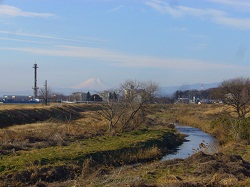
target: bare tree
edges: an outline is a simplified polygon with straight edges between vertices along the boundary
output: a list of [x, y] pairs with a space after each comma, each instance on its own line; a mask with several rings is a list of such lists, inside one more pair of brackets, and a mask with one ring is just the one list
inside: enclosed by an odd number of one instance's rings
[[234, 79], [223, 81], [219, 87], [220, 91], [220, 94], [222, 94], [224, 102], [233, 107], [238, 116], [238, 118], [245, 118], [246, 114], [250, 112], [249, 108], [250, 98], [250, 79], [248, 78], [239, 77]]
[[103, 103], [102, 108], [99, 112], [105, 119], [109, 121], [109, 132], [111, 132], [118, 124], [121, 125], [121, 129], [123, 130], [127, 128], [131, 127], [133, 120], [140, 118], [141, 121], [143, 121], [143, 111], [145, 104], [150, 103], [154, 97], [154, 95], [158, 88], [158, 84], [151, 82], [141, 82], [129, 80], [121, 84], [119, 89], [115, 91], [108, 91], [101, 93], [103, 99]]
[[45, 83], [44, 87], [39, 89], [39, 93], [38, 95], [39, 99], [43, 99], [46, 106], [48, 103], [48, 101], [51, 97], [52, 99], [53, 93], [53, 92], [52, 88], [47, 85], [47, 81], [45, 81]]
[[118, 102], [118, 100], [117, 99], [110, 96], [110, 93], [115, 93], [117, 94], [117, 91], [115, 91], [111, 92], [109, 89], [109, 91], [105, 91], [101, 93], [100, 94], [103, 100], [103, 104], [100, 111], [97, 111], [99, 115], [100, 114], [102, 116], [109, 122], [108, 127], [108, 132], [111, 133], [113, 129], [117, 124], [124, 113], [125, 109], [123, 106], [124, 103], [122, 102]]
[[52, 100], [55, 102], [67, 101], [66, 100], [70, 97], [67, 95], [62, 94], [64, 93], [54, 92], [53, 92]]
[[[158, 90], [158, 86], [157, 84], [150, 81], [148, 82], [142, 82], [134, 80], [126, 80], [120, 87], [123, 92], [123, 101], [125, 102], [126, 106], [126, 111], [123, 116], [123, 120], [122, 124], [124, 128], [131, 126], [131, 122], [137, 118], [136, 123], [139, 123], [139, 121], [143, 121], [144, 115], [144, 105], [152, 102], [156, 92]], [[140, 114], [140, 116], [137, 115]]]

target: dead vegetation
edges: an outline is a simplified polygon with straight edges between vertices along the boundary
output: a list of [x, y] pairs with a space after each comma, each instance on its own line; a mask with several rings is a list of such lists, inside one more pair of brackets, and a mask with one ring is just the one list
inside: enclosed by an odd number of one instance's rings
[[[114, 134], [107, 134], [107, 122], [96, 111], [99, 105], [70, 105], [65, 107], [60, 107], [56, 106], [38, 109], [35, 107], [31, 113], [29, 109], [15, 109], [1, 112], [2, 117], [15, 115], [15, 120], [20, 120], [19, 122], [14, 120], [10, 123], [2, 123], [5, 128], [0, 129], [0, 158], [1, 186], [10, 185], [24, 186], [36, 184], [41, 185], [44, 183], [49, 184], [58, 181], [63, 181], [76, 178], [76, 177], [85, 175], [84, 180], [95, 171], [104, 168], [102, 172], [109, 170], [106, 168], [139, 162], [151, 161], [160, 158], [167, 145], [170, 148], [176, 144], [181, 144], [182, 137], [177, 138], [175, 134], [174, 130], [169, 131], [167, 128], [159, 130], [147, 130], [145, 126], [140, 130], [134, 128], [134, 131]], [[35, 117], [39, 118], [43, 115], [47, 120], [41, 120], [26, 124], [23, 123], [30, 120]], [[89, 158], [93, 158], [95, 165], [85, 164]], [[155, 123], [151, 120], [150, 125], [152, 129]]]
[[[15, 185], [20, 186], [27, 186], [27, 184], [35, 186], [51, 186], [55, 187], [70, 186], [142, 186], [188, 186], [246, 186], [250, 185], [250, 159], [249, 155], [250, 151], [248, 143], [242, 141], [234, 142], [230, 141], [223, 144], [223, 153], [211, 155], [199, 152], [185, 160], [179, 159], [161, 162], [153, 162], [145, 164], [137, 163], [141, 160], [155, 160], [151, 158], [158, 158], [161, 153], [161, 148], [151, 145], [146, 149], [137, 148], [132, 151], [118, 152], [113, 151], [112, 154], [116, 156], [109, 159], [118, 159], [120, 164], [108, 165], [99, 165], [95, 161], [103, 157], [104, 152], [95, 158], [87, 158], [80, 161], [78, 165], [66, 163], [62, 164], [45, 166], [49, 162], [49, 158], [45, 156], [40, 160], [37, 158], [29, 163], [28, 169], [8, 175], [9, 179], [6, 184], [0, 183], [0, 186], [7, 186], [9, 181], [16, 181]], [[89, 139], [96, 137], [95, 142], [100, 144], [110, 138], [114, 138], [113, 144], [117, 142], [124, 136], [119, 133], [101, 137], [107, 132], [108, 125], [104, 118], [98, 115], [96, 111], [99, 106], [90, 106], [89, 111], [87, 106], [76, 105], [72, 105], [64, 108], [57, 106], [50, 107], [43, 109], [35, 109], [36, 113], [28, 112], [32, 109], [24, 108], [24, 112], [19, 109], [17, 114], [26, 116], [20, 118], [22, 126], [15, 123], [0, 129], [0, 158], [11, 156], [18, 156], [22, 150], [29, 151], [41, 151], [45, 148], [51, 148], [60, 150], [74, 143], [77, 155], [87, 144], [83, 143], [77, 144], [81, 140]], [[145, 133], [147, 129], [174, 129], [173, 122], [177, 122], [191, 126], [198, 127], [224, 141], [226, 137], [226, 131], [222, 131], [219, 127], [216, 129], [211, 126], [214, 120], [224, 114], [224, 105], [151, 105], [145, 108], [146, 115], [146, 119], [140, 132], [134, 132], [134, 138]], [[50, 115], [42, 120], [36, 120], [26, 124], [24, 123], [31, 114], [33, 119], [37, 114], [39, 117], [41, 111], [51, 111]], [[3, 110], [2, 113], [5, 117], [8, 112]], [[0, 165], [0, 171], [6, 169]], [[133, 163], [133, 165], [126, 165], [129, 163]], [[56, 112], [60, 111], [60, 115]]]
[[0, 153], [3, 154], [13, 153], [14, 151], [21, 150], [27, 150], [36, 148], [43, 148], [51, 146], [60, 145], [66, 145], [71, 142], [77, 139], [89, 138], [100, 135], [104, 134], [106, 130], [106, 125], [102, 118], [98, 117], [95, 112], [89, 111], [79, 113], [82, 117], [76, 120], [62, 121], [54, 119], [49, 120], [42, 122], [34, 123], [30, 124], [18, 125], [11, 126], [0, 130]]
[[99, 109], [101, 107], [98, 105], [74, 105], [52, 106], [45, 106], [41, 107], [40, 105], [33, 108], [28, 107], [24, 106], [20, 106], [18, 105], [15, 109], [14, 105], [12, 106], [4, 105], [5, 110], [3, 109], [0, 110], [0, 122], [1, 120], [0, 128], [3, 128], [8, 127], [14, 125], [18, 125], [29, 124], [44, 121], [51, 120], [55, 120], [63, 122], [69, 122], [69, 121], [78, 119], [81, 117], [80, 112], [89, 111], [95, 111]]
[[[244, 161], [240, 156], [234, 155], [226, 155], [221, 153], [210, 155], [200, 152], [199, 152], [184, 160], [182, 159], [176, 159], [167, 161], [150, 163], [148, 164], [125, 165], [118, 168], [98, 168], [92, 169], [88, 168], [85, 172], [87, 175], [82, 175], [73, 180], [65, 182], [52, 184], [56, 187], [76, 186], [79, 187], [83, 185], [92, 187], [97, 186], [119, 186], [123, 187], [128, 186], [134, 187], [143, 186], [158, 186], [181, 187], [183, 186], [188, 187], [213, 186], [248, 186], [250, 183], [250, 163]], [[88, 167], [92, 164], [87, 163], [86, 167]]]

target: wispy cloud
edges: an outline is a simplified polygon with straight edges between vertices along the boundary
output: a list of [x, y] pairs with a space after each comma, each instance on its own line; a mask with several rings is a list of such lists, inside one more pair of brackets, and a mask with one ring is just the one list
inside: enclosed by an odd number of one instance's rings
[[240, 8], [242, 11], [242, 9], [245, 10], [250, 10], [250, 2], [247, 0], [207, 0], [210, 2], [216, 3], [224, 5], [233, 7], [234, 8]]
[[246, 30], [250, 30], [250, 18], [241, 19], [226, 17], [219, 17], [214, 20], [217, 22], [217, 23], [225, 25], [234, 27], [239, 29]]
[[42, 42], [30, 40], [16, 39], [10, 38], [6, 38], [0, 37], [0, 40], [4, 40], [13, 41], [21, 42], [34, 43], [44, 44], [48, 44], [48, 42]]
[[41, 17], [46, 18], [51, 17], [55, 17], [55, 15], [50, 13], [43, 13], [27, 12], [22, 10], [16, 7], [7, 5], [0, 5], [0, 16], [12, 16], [17, 17], [15, 16], [28, 17]]
[[46, 39], [53, 40], [67, 41], [72, 42], [78, 42], [80, 43], [88, 41], [97, 42], [103, 42], [106, 40], [103, 40], [95, 38], [87, 37], [79, 39], [75, 39], [65, 38], [58, 37], [45, 35], [34, 34], [21, 32], [14, 32], [10, 31], [0, 30], [0, 34], [16, 35], [21, 36], [26, 36], [30, 37]]
[[124, 8], [126, 6], [122, 5], [119, 5], [121, 6], [118, 6], [112, 9], [111, 12], [115, 12], [120, 10]]
[[[191, 16], [193, 16], [205, 19], [210, 19], [216, 23], [219, 24], [227, 26], [236, 27], [234, 28], [249, 30], [250, 28], [250, 18], [235, 18], [231, 16], [230, 16], [225, 12], [220, 10], [212, 9], [202, 9], [189, 7], [185, 6], [181, 6], [177, 5], [178, 6], [172, 6], [168, 3], [164, 1], [160, 0], [148, 0], [144, 3], [159, 12], [168, 14], [174, 17]], [[224, 0], [224, 3], [233, 3], [229, 0]], [[243, 6], [243, 2], [240, 3], [237, 4]], [[220, 1], [218, 0], [210, 0], [213, 1]]]
[[39, 55], [56, 56], [61, 57], [74, 57], [86, 59], [91, 59], [98, 60], [101, 62], [111, 66], [134, 67], [142, 67], [159, 68], [189, 70], [207, 70], [205, 71], [222, 69], [232, 70], [246, 70], [246, 67], [242, 67], [240, 66], [223, 64], [209, 63], [201, 60], [189, 59], [183, 59], [163, 58], [151, 56], [144, 56], [124, 54], [119, 52], [114, 51], [100, 48], [81, 47], [73, 46], [58, 46], [52, 49], [42, 48], [8, 48], [4, 47], [0, 48], [0, 50], [16, 51], [34, 54]]
[[160, 1], [162, 0], [148, 0], [144, 2], [145, 4], [162, 13], [167, 13], [171, 15], [171, 16], [178, 17], [183, 15], [182, 12], [175, 8], [170, 6], [170, 4], [166, 2]]

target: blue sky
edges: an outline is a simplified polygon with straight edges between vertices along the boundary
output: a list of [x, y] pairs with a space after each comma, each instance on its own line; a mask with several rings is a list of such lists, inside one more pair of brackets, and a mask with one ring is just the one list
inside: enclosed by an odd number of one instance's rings
[[144, 81], [152, 80], [162, 86], [168, 86], [199, 83], [211, 83], [241, 76], [248, 77], [250, 70], [250, 0], [118, 0], [11, 0], [1, 0], [0, 5], [0, 63], [1, 67], [0, 82], [0, 90], [7, 91], [32, 89], [34, 76], [32, 67], [34, 63], [38, 63], [38, 86], [42, 86], [46, 79], [51, 87], [57, 87], [64, 88], [76, 85], [90, 78], [97, 77], [109, 84], [116, 86], [128, 79]]

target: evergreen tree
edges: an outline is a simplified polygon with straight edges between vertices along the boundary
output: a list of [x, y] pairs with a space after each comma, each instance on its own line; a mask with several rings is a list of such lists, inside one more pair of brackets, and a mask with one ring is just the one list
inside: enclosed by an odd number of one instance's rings
[[92, 100], [91, 99], [91, 95], [90, 92], [87, 92], [86, 99], [88, 101]]

